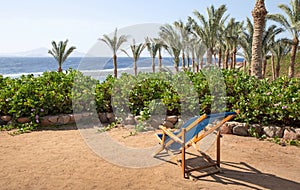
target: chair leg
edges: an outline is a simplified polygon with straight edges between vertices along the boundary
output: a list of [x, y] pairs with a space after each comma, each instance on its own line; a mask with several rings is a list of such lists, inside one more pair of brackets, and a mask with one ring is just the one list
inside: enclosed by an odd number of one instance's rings
[[220, 169], [220, 131], [218, 131], [217, 136], [217, 165]]
[[182, 173], [184, 179], [185, 177], [186, 170], [185, 161], [186, 161], [185, 158], [186, 160], [185, 155], [185, 130], [187, 129], [183, 128], [182, 133], [183, 133], [182, 136], [182, 142], [183, 140], [182, 149], [182, 164], [181, 162], [182, 166]]

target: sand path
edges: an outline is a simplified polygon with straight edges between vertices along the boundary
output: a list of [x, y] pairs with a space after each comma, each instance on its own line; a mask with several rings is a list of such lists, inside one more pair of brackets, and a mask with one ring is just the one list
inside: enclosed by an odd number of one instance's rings
[[[145, 168], [128, 168], [115, 165], [103, 159], [93, 152], [85, 142], [76, 127], [69, 126], [61, 129], [36, 131], [31, 133], [14, 136], [7, 135], [7, 132], [0, 132], [0, 189], [286, 189], [300, 189], [300, 148], [292, 146], [283, 147], [271, 142], [261, 141], [248, 137], [241, 137], [230, 135], [224, 135], [221, 141], [221, 156], [223, 173], [201, 178], [195, 181], [181, 178], [181, 172], [177, 165], [166, 163], [153, 167]], [[138, 146], [138, 142], [143, 142], [149, 145], [156, 143], [152, 134], [142, 134], [125, 138], [121, 138], [129, 132], [124, 129], [115, 129], [110, 132], [111, 137], [117, 139], [128, 146], [134, 144]]]

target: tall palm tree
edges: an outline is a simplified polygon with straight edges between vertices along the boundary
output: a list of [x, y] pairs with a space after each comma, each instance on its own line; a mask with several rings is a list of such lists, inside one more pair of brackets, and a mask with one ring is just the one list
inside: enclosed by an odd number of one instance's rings
[[[146, 44], [140, 43], [136, 45], [135, 40], [136, 39], [133, 39], [133, 43], [130, 46], [131, 52], [133, 57], [134, 65], [134, 73], [136, 77], [137, 75], [137, 62], [140, 57], [141, 53], [142, 53], [146, 46]], [[123, 48], [122, 51], [130, 57], [130, 56]]]
[[176, 29], [171, 25], [169, 24], [165, 24], [165, 25], [160, 27], [160, 30], [159, 35], [163, 42], [165, 46], [164, 47], [168, 52], [172, 57], [173, 55], [174, 63], [174, 67], [177, 73], [180, 60], [179, 58], [181, 50], [182, 50], [182, 45], [180, 37], [180, 35]]
[[158, 53], [158, 66], [160, 71], [162, 68], [162, 52], [161, 54], [162, 48], [165, 48], [166, 46], [162, 40], [163, 39], [158, 38], [154, 38], [153, 41], [157, 44], [159, 44]]
[[279, 28], [275, 25], [271, 25], [263, 32], [262, 43], [262, 76], [264, 79], [266, 71], [267, 59], [270, 57], [269, 54], [271, 47], [273, 44], [275, 40], [275, 36], [284, 31], [282, 28]]
[[188, 22], [185, 24], [184, 25], [183, 21], [179, 20], [180, 21], [175, 21], [174, 24], [175, 28], [179, 31], [182, 47], [182, 52], [181, 50], [182, 56], [182, 68], [185, 69], [185, 53], [187, 52], [189, 37], [190, 32], [191, 28], [191, 24], [192, 23]]
[[[145, 39], [145, 43], [148, 51], [149, 51], [152, 61], [152, 70], [154, 74], [155, 72], [155, 58], [158, 52], [160, 52], [162, 47], [162, 44], [158, 38], [153, 38], [155, 39], [149, 38], [148, 37]], [[161, 64], [159, 64], [159, 69], [161, 69]], [[161, 53], [159, 53], [160, 58], [161, 57]]]
[[278, 7], [285, 13], [286, 17], [282, 14], [269, 14], [268, 13], [267, 18], [275, 21], [279, 23], [291, 34], [293, 38], [293, 42], [291, 52], [291, 54], [288, 77], [290, 78], [294, 77], [295, 70], [294, 72], [295, 61], [297, 50], [299, 44], [300, 24], [300, 0], [291, 0], [290, 3], [290, 8], [288, 5], [282, 4], [278, 5]]
[[193, 30], [196, 32], [199, 37], [205, 44], [207, 48], [207, 63], [210, 64], [212, 63], [212, 56], [214, 52], [214, 49], [216, 45], [218, 38], [218, 33], [220, 25], [222, 25], [228, 17], [228, 16], [223, 17], [227, 9], [225, 5], [221, 5], [219, 8], [215, 9], [214, 6], [207, 8], [207, 21], [205, 17], [205, 16], [200, 13], [199, 11], [195, 11], [193, 12], [200, 22], [199, 26], [195, 21], [193, 25]]
[[74, 46], [73, 46], [68, 49], [66, 49], [67, 43], [68, 43], [68, 39], [67, 39], [63, 42], [64, 41], [60, 41], [58, 44], [54, 41], [52, 41], [52, 49], [47, 52], [52, 55], [58, 63], [58, 72], [62, 72], [62, 65], [70, 54], [77, 48]]
[[249, 69], [250, 71], [250, 67], [252, 55], [252, 44], [253, 34], [254, 30], [253, 25], [250, 19], [247, 16], [246, 21], [246, 26], [244, 31], [241, 35], [239, 39], [239, 45], [241, 46], [242, 50], [242, 55], [244, 58], [244, 72], [246, 73], [247, 66], [247, 62], [249, 65]]
[[199, 65], [202, 70], [203, 66], [203, 57], [207, 50], [206, 45], [198, 39], [198, 41], [195, 40], [193, 44], [194, 45], [194, 49], [196, 61], [196, 66], [197, 64], [196, 70], [198, 73], [199, 67]]
[[264, 0], [256, 0], [256, 1], [253, 11], [252, 9], [252, 14], [254, 21], [254, 31], [253, 35], [252, 52], [251, 74], [253, 76], [259, 79], [262, 79], [262, 39], [263, 33], [265, 26], [265, 19], [267, 12], [265, 5]]
[[281, 39], [279, 39], [275, 41], [272, 45], [270, 49], [272, 53], [272, 55], [276, 58], [277, 62], [276, 63], [276, 68], [275, 66], [274, 59], [272, 62], [272, 67], [273, 79], [275, 79], [279, 77], [280, 68], [280, 64], [284, 56], [286, 56], [291, 49], [291, 44], [294, 43], [290, 40], [285, 38]]
[[235, 18], [231, 18], [228, 23], [227, 27], [226, 28], [226, 37], [228, 41], [230, 49], [231, 65], [231, 69], [234, 68], [235, 68], [236, 63], [236, 59], [237, 49], [239, 44], [238, 43], [240, 37], [244, 30], [243, 28], [244, 22], [241, 22], [235, 21]]
[[111, 38], [107, 35], [103, 35], [103, 38], [99, 38], [98, 40], [102, 41], [112, 50], [113, 54], [114, 74], [114, 77], [117, 78], [117, 52], [122, 44], [126, 42], [128, 37], [127, 35], [122, 35], [118, 37], [117, 32], [117, 28], [116, 28], [113, 34], [112, 38]]

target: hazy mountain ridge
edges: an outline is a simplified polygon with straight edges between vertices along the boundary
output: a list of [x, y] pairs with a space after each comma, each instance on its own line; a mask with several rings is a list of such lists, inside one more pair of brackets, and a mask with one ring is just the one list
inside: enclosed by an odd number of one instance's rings
[[[50, 53], [49, 55], [48, 52], [48, 48], [44, 47], [40, 47], [40, 48], [33, 49], [28, 51], [17, 52], [13, 53], [0, 53], [0, 57], [51, 57]], [[71, 57], [84, 57], [85, 55], [86, 54], [81, 52], [75, 51], [73, 51], [70, 56]]]

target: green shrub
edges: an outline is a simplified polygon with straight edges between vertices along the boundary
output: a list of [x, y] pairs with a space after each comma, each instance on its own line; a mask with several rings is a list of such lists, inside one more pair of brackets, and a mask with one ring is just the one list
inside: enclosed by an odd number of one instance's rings
[[69, 70], [65, 73], [51, 72], [45, 72], [43, 75], [35, 77], [32, 75], [22, 76], [19, 78], [11, 78], [0, 76], [0, 83], [1, 87], [0, 96], [0, 115], [11, 115], [14, 119], [25, 116], [30, 117], [33, 124], [38, 124], [40, 116], [77, 112], [93, 111], [102, 112], [116, 112], [123, 117], [122, 114], [131, 112], [133, 115], [150, 114], [154, 110], [156, 105], [164, 108], [166, 113], [170, 115], [185, 113], [200, 114], [218, 111], [230, 111], [239, 109], [240, 113], [235, 120], [250, 123], [289, 125], [297, 126], [300, 122], [300, 79], [296, 78], [290, 79], [286, 77], [281, 77], [273, 81], [265, 80], [258, 80], [243, 73], [232, 70], [226, 70], [218, 71], [211, 69], [197, 73], [187, 72], [183, 72], [173, 75], [167, 72], [151, 74], [149, 73], [141, 73], [136, 77], [124, 73], [120, 78], [116, 79], [109, 75], [103, 83], [84, 75], [80, 71]]

